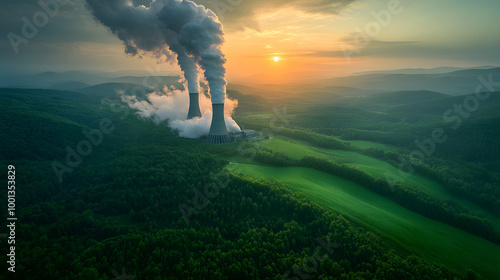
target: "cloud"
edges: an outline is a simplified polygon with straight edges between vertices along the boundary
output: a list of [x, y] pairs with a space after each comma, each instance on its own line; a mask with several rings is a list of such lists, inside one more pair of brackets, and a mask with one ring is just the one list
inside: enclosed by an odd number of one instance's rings
[[195, 0], [196, 3], [203, 5], [212, 10], [219, 16], [220, 20], [224, 23], [227, 30], [241, 30], [248, 28], [259, 30], [259, 24], [256, 19], [255, 15], [261, 12], [270, 11], [287, 8], [293, 8], [302, 12], [312, 14], [336, 15], [357, 0], [271, 0], [273, 1], [265, 0]]
[[[230, 31], [235, 30], [241, 30], [248, 28], [259, 30], [260, 28], [255, 16], [259, 12], [266, 11], [271, 11], [286, 8], [294, 8], [302, 12], [311, 14], [336, 15], [346, 8], [358, 0], [192, 0], [197, 4], [202, 5], [213, 11], [219, 18], [224, 25], [225, 29]], [[149, 5], [153, 0], [134, 0], [134, 5]]]
[[[413, 41], [381, 41], [373, 40], [365, 45], [357, 46], [352, 40], [344, 39], [339, 45], [351, 51], [351, 56], [354, 57], [358, 56], [361, 57], [371, 56], [388, 57], [398, 57], [417, 56], [426, 52], [433, 52], [440, 53], [446, 49], [426, 47], [423, 42]], [[286, 56], [291, 57], [304, 57], [327, 58], [344, 58], [345, 54], [343, 50], [298, 50], [296, 51], [286, 53]]]

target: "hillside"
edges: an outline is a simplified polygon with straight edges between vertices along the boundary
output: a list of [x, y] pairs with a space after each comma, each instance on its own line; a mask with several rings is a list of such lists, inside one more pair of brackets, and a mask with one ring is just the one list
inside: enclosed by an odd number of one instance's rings
[[412, 74], [390, 73], [367, 74], [355, 76], [336, 78], [319, 82], [326, 86], [336, 86], [355, 87], [363, 89], [382, 91], [399, 91], [404, 90], [408, 91], [425, 90], [438, 92], [456, 96], [457, 95], [464, 95], [473, 92], [480, 83], [478, 77], [483, 76], [486, 80], [490, 75], [497, 76], [500, 74], [500, 67], [488, 69], [468, 69], [436, 74]]
[[[314, 250], [324, 242], [329, 245], [323, 252], [325, 257], [318, 268], [309, 272], [314, 277], [335, 276], [341, 279], [377, 277], [382, 278], [393, 277], [401, 279], [417, 275], [421, 279], [452, 279], [458, 275], [444, 267], [435, 265], [405, 251], [396, 252], [378, 236], [359, 224], [292, 192], [281, 185], [220, 171], [227, 162], [209, 153], [215, 147], [179, 138], [165, 126], [158, 126], [149, 121], [141, 120], [126, 110], [116, 111], [82, 94], [55, 91], [2, 89], [0, 93], [4, 112], [8, 109], [9, 118], [2, 118], [2, 125], [7, 128], [15, 120], [24, 119], [23, 127], [25, 132], [12, 130], [8, 139], [2, 138], [2, 146], [11, 149], [25, 139], [25, 159], [13, 155], [2, 158], [3, 163], [15, 166], [19, 172], [18, 184], [24, 187], [18, 193], [19, 211], [17, 215], [24, 223], [18, 230], [18, 239], [24, 241], [17, 246], [17, 256], [21, 261], [13, 279], [109, 279], [113, 274], [109, 272], [125, 267], [128, 273], [140, 279], [152, 279], [166, 275], [181, 279], [202, 279], [216, 275], [217, 279], [278, 279], [294, 270], [294, 265], [314, 255]], [[63, 175], [63, 183], [59, 182], [52, 167], [55, 160], [65, 165], [64, 146], [76, 147], [84, 138], [80, 129], [95, 129], [104, 118], [111, 120], [115, 127], [72, 171]], [[201, 189], [210, 182], [210, 171], [218, 175], [225, 184], [211, 199], [209, 203], [192, 213], [194, 188]], [[25, 133], [37, 127], [37, 123], [44, 124], [45, 128], [28, 137]]]

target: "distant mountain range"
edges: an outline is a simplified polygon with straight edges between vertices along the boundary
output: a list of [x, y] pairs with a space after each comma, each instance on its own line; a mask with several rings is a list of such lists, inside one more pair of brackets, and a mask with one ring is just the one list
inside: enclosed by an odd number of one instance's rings
[[[31, 75], [17, 75], [13, 76], [9, 75], [0, 76], [0, 87], [23, 88], [63, 89], [68, 90], [81, 89], [84, 85], [88, 86], [92, 86], [104, 83], [114, 82], [127, 83], [131, 83], [141, 85], [143, 84], [144, 77], [148, 77], [152, 75], [146, 71], [137, 71], [132, 70], [128, 71], [109, 72], [95, 71], [77, 71], [55, 72], [47, 72]], [[155, 77], [168, 77], [169, 81], [174, 80], [179, 80], [179, 76], [172, 73], [160, 72], [158, 73], [153, 73]]]
[[457, 67], [439, 67], [427, 69], [423, 68], [418, 68], [398, 69], [394, 70], [374, 71], [369, 71], [354, 73], [353, 76], [360, 76], [378, 74], [443, 74], [462, 70], [475, 69], [488, 69], [497, 68], [500, 66], [479, 66], [471, 68]]
[[296, 82], [279, 85], [240, 83], [239, 88], [243, 86], [259, 89], [259, 92], [272, 96], [280, 95], [284, 92], [290, 96], [299, 95], [303, 95], [314, 97], [321, 95], [325, 97], [334, 97], [339, 95], [368, 94], [384, 92], [405, 91], [431, 91], [454, 96], [464, 95], [469, 94], [474, 92], [480, 83], [478, 79], [481, 75], [484, 79], [488, 80], [491, 74], [493, 81], [500, 82], [500, 67], [488, 66], [480, 66], [482, 67], [472, 68], [442, 67], [430, 69], [405, 69], [385, 71], [364, 72], [351, 76], [305, 82]]
[[[500, 68], [492, 68], [490, 69], [469, 69], [450, 72], [437, 74], [373, 74], [358, 76], [354, 76], [325, 80], [318, 82], [318, 86], [336, 86], [353, 87], [373, 91], [415, 91], [424, 90], [437, 92], [455, 96], [473, 93], [481, 83], [478, 78], [482, 76], [484, 79], [488, 80], [491, 74], [494, 81], [500, 82]], [[487, 90], [485, 87], [483, 91]]]
[[[494, 81], [500, 81], [500, 67], [482, 66], [473, 69], [450, 67], [442, 67], [430, 69], [406, 69], [383, 71], [362, 72], [352, 76], [305, 82], [299, 82], [277, 85], [249, 83], [230, 84], [229, 89], [239, 91], [244, 94], [253, 94], [270, 99], [295, 98], [301, 98], [305, 96], [320, 97], [326, 101], [330, 98], [341, 95], [369, 94], [379, 92], [404, 91], [431, 91], [455, 96], [473, 93], [481, 82], [477, 78], [481, 76], [488, 80], [491, 74]], [[0, 87], [7, 88], [37, 88], [74, 91], [88, 93], [92, 91], [96, 91], [94, 95], [104, 94], [103, 91], [125, 90], [138, 85], [151, 89], [149, 85], [155, 85], [155, 89], [161, 89], [165, 86], [173, 85], [177, 88], [182, 88], [179, 75], [161, 75], [150, 76], [146, 71], [129, 71], [111, 72], [89, 71], [68, 71], [59, 73], [53, 72], [46, 72], [34, 75], [17, 76], [13, 77], [0, 76]]]

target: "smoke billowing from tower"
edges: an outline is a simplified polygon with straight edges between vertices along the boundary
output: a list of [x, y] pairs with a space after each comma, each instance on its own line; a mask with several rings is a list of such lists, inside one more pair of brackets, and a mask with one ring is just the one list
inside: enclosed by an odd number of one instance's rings
[[[149, 7], [143, 6], [135, 6], [131, 0], [86, 0], [87, 6], [91, 11], [96, 19], [109, 28], [124, 44], [126, 53], [134, 56], [146, 54], [157, 58], [161, 61], [176, 59], [188, 83], [189, 93], [199, 93], [199, 71], [202, 70], [209, 87], [211, 98], [215, 108], [225, 104], [226, 84], [225, 75], [226, 71], [224, 65], [226, 60], [221, 48], [224, 41], [224, 34], [222, 26], [216, 15], [212, 11], [189, 0], [153, 0]], [[213, 113], [216, 134], [209, 133], [214, 136], [222, 135], [224, 117], [224, 113], [222, 108], [222, 123], [217, 116], [216, 112]], [[195, 117], [200, 115], [196, 97], [192, 95], [190, 110], [187, 117]]]

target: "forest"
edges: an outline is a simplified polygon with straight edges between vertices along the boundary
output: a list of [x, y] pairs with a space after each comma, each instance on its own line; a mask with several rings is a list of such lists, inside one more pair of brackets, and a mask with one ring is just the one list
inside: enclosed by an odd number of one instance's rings
[[[178, 137], [176, 132], [167, 127], [139, 117], [126, 107], [107, 97], [96, 103], [96, 98], [77, 93], [48, 90], [1, 89], [0, 94], [1, 127], [11, 133], [1, 137], [2, 166], [16, 165], [19, 218], [16, 273], [4, 279], [120, 279], [221, 279], [479, 279], [479, 275], [469, 268], [459, 271], [429, 261], [406, 250], [392, 248], [377, 234], [338, 213], [309, 200], [280, 183], [261, 180], [223, 169], [228, 163], [225, 155], [237, 153], [235, 145], [218, 147]], [[460, 206], [444, 202], [408, 186], [397, 184], [393, 193], [387, 180], [374, 177], [359, 169], [311, 156], [296, 161], [282, 153], [259, 147], [255, 161], [268, 165], [309, 167], [351, 180], [375, 192], [386, 196], [409, 209], [498, 243], [499, 238], [490, 225]], [[358, 149], [340, 138], [296, 126], [279, 131], [283, 135], [309, 142], [319, 147], [357, 151], [396, 162], [398, 152], [390, 153], [375, 149]], [[67, 163], [68, 147], [75, 149], [89, 131], [98, 127], [102, 120], [108, 120], [113, 129], [71, 170], [59, 177], [53, 162]], [[440, 161], [436, 160], [418, 170], [429, 173]], [[253, 125], [262, 127], [263, 120]]]

